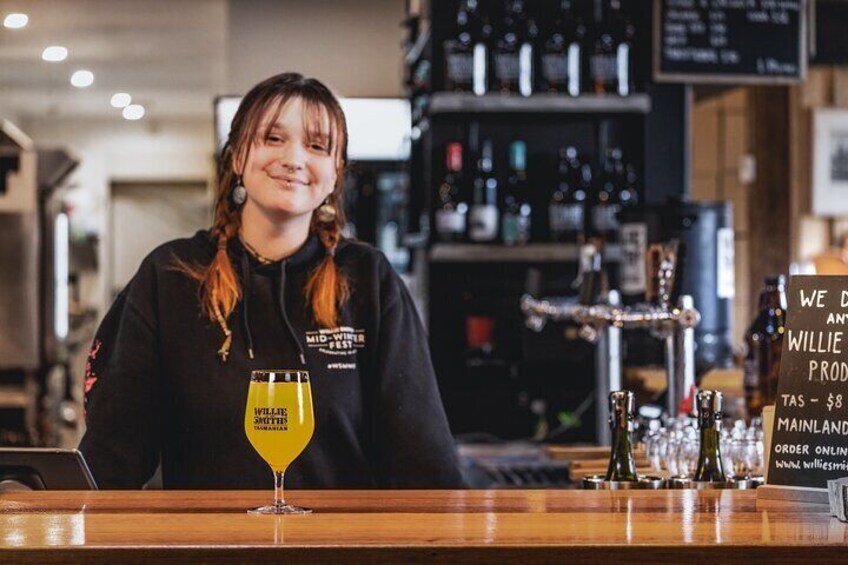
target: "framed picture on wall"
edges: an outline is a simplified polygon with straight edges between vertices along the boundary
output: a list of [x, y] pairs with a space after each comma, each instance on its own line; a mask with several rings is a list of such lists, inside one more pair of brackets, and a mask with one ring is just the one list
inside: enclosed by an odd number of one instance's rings
[[827, 216], [839, 216], [848, 215], [848, 109], [821, 109], [814, 112], [813, 137], [813, 211], [816, 215]]

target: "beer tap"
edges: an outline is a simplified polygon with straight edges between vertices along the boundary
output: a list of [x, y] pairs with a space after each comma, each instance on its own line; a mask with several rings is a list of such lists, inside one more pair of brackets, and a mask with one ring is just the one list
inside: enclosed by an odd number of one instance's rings
[[579, 298], [551, 298], [537, 299], [525, 294], [521, 300], [521, 307], [529, 328], [540, 332], [547, 320], [576, 322], [581, 325], [580, 336], [596, 345], [596, 403], [598, 439], [600, 444], [608, 445], [610, 440], [606, 422], [609, 416], [606, 401], [610, 391], [621, 390], [621, 331], [627, 329], [646, 328], [651, 330], [651, 334], [665, 342], [668, 385], [667, 412], [674, 416], [678, 415], [683, 401], [694, 385], [694, 327], [700, 322], [700, 315], [691, 296], [680, 296], [676, 306], [671, 305], [677, 275], [678, 242], [672, 241], [664, 245], [654, 245], [649, 248], [646, 258], [647, 281], [646, 302], [626, 307], [621, 305], [618, 291], [599, 291], [603, 271], [600, 266], [602, 256], [598, 245], [589, 244], [580, 249]]

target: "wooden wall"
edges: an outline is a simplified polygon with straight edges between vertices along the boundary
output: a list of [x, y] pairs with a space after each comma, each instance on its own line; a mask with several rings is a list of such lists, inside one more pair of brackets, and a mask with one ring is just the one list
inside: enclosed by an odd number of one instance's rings
[[741, 344], [744, 332], [754, 314], [757, 296], [764, 276], [789, 272], [792, 263], [800, 269], [815, 255], [827, 249], [843, 233], [848, 232], [848, 217], [826, 218], [812, 216], [812, 122], [815, 109], [827, 107], [848, 107], [848, 68], [816, 67], [809, 69], [807, 81], [797, 86], [740, 87], [723, 90], [696, 88], [696, 100], [692, 114], [692, 200], [729, 200], [733, 203], [736, 261], [736, 296], [734, 302], [734, 343]]

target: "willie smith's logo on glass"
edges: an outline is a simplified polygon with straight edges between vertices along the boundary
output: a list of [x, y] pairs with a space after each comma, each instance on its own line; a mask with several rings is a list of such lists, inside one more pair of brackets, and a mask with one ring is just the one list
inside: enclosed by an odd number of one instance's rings
[[[365, 330], [342, 326], [337, 328], [323, 329], [315, 331], [307, 331], [305, 335], [307, 348], [315, 349], [326, 355], [342, 357], [355, 355], [357, 350], [363, 348], [366, 342]], [[355, 364], [344, 363], [342, 364], [332, 364], [327, 368], [355, 368]], [[337, 367], [333, 365], [346, 365]]]

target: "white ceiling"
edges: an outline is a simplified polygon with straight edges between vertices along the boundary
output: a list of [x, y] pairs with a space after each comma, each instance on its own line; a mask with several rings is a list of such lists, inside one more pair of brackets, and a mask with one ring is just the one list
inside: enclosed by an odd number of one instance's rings
[[[127, 91], [152, 113], [161, 116], [195, 116], [208, 114], [209, 108], [198, 105], [198, 96], [207, 99], [222, 90], [226, 66], [227, 0], [0, 0], [0, 18], [9, 12], [20, 11], [29, 14], [29, 23], [24, 29], [12, 30], [0, 27], [0, 106], [18, 117], [56, 116], [97, 117], [119, 113], [108, 104], [112, 94], [118, 91]], [[60, 44], [69, 48], [69, 57], [62, 64], [41, 61], [41, 51], [50, 44]], [[95, 83], [87, 89], [73, 88], [69, 82], [72, 71], [85, 68], [95, 74]]]
[[[0, 20], [10, 11], [29, 14], [29, 23], [24, 29], [10, 30], [0, 26], [0, 116], [22, 119], [57, 118], [119, 118], [120, 111], [108, 105], [113, 92], [126, 91], [146, 107], [149, 119], [187, 118], [194, 119], [211, 117], [213, 97], [222, 94], [238, 94], [263, 77], [282, 70], [296, 70], [317, 76], [345, 95], [362, 96], [399, 95], [403, 0], [0, 0]], [[70, 55], [62, 64], [41, 61], [41, 50], [53, 43], [68, 47]], [[76, 89], [68, 82], [73, 71], [85, 68], [95, 73], [95, 83], [87, 89]]]

